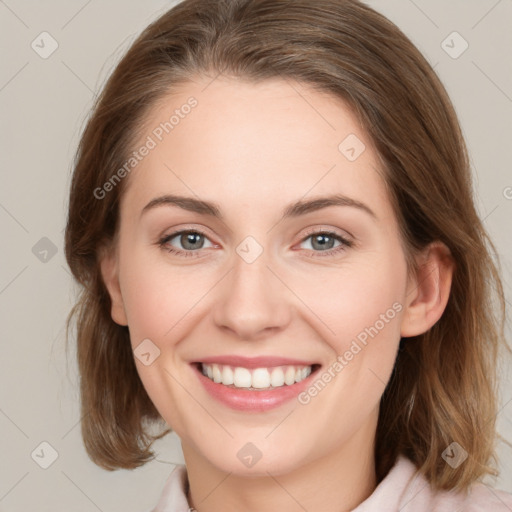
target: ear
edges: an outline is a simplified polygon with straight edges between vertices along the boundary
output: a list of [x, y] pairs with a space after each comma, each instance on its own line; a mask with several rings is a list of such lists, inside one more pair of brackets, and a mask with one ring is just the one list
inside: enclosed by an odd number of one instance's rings
[[441, 318], [449, 298], [455, 264], [450, 251], [445, 244], [437, 241], [430, 244], [418, 257], [418, 270], [415, 276], [409, 278], [401, 327], [401, 337], [409, 337], [425, 333]]
[[128, 324], [120, 287], [118, 273], [118, 264], [116, 251], [113, 249], [106, 249], [102, 251], [100, 258], [100, 265], [102, 277], [111, 299], [111, 316], [114, 322], [123, 326], [127, 326]]

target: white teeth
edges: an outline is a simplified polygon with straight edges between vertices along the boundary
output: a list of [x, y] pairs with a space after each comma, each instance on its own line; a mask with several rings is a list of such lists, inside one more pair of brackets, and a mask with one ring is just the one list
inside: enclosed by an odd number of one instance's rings
[[286, 371], [284, 375], [285, 384], [290, 385], [294, 384], [295, 382], [295, 368], [293, 367], [287, 367]]
[[220, 383], [227, 386], [233, 386], [239, 388], [243, 388], [264, 389], [281, 387], [285, 385], [292, 385], [305, 379], [311, 374], [312, 366], [283, 366], [268, 368], [257, 368], [252, 370], [242, 367], [232, 367], [228, 365], [211, 364], [202, 364], [201, 370], [203, 374], [216, 383]]
[[222, 378], [221, 382], [225, 385], [232, 385], [234, 382], [234, 378], [232, 369], [228, 366], [224, 366], [222, 372]]
[[248, 369], [240, 367], [236, 367], [234, 371], [234, 387], [244, 387], [246, 388], [251, 387], [251, 373]]
[[218, 365], [217, 364], [213, 364], [212, 367], [213, 381], [217, 383], [220, 383], [222, 379], [221, 372]]
[[269, 371], [265, 368], [258, 368], [253, 371], [252, 376], [252, 387], [257, 388], [266, 388], [270, 387], [270, 376]]
[[284, 373], [282, 369], [283, 368], [274, 368], [272, 371], [270, 378], [270, 383], [272, 387], [280, 387], [284, 385]]

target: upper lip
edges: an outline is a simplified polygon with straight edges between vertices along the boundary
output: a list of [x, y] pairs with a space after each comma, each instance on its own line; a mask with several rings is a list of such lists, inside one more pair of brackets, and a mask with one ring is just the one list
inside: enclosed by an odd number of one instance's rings
[[199, 361], [195, 361], [198, 363], [210, 364], [229, 365], [235, 367], [254, 368], [263, 368], [292, 365], [295, 366], [311, 366], [315, 364], [314, 362], [282, 357], [272, 356], [266, 356], [250, 357], [231, 355], [225, 355], [223, 356], [215, 356], [203, 358]]

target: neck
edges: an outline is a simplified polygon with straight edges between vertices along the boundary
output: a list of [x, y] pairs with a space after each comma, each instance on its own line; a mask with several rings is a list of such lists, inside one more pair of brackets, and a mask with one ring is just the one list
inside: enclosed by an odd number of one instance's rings
[[339, 448], [309, 462], [290, 472], [273, 475], [271, 469], [267, 472], [268, 476], [248, 477], [222, 471], [210, 463], [188, 445], [183, 444], [183, 451], [185, 458], [190, 489], [188, 499], [191, 506], [199, 512], [237, 512], [241, 510], [248, 512], [259, 512], [263, 510], [282, 510], [288, 512], [318, 511], [327, 512], [344, 512], [352, 510], [369, 497], [376, 487], [376, 479], [374, 457], [374, 444], [368, 441], [368, 432], [363, 428]]

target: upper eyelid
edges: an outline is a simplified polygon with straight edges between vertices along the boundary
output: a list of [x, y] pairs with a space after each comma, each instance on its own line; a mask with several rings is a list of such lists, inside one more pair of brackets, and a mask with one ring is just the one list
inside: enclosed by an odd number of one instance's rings
[[[354, 243], [354, 237], [347, 233], [348, 236], [337, 232], [336, 229], [330, 228], [313, 227], [306, 230], [306, 232], [300, 237], [300, 244], [315, 234], [331, 234], [341, 239], [342, 243], [345, 242]], [[185, 233], [197, 233], [208, 238], [213, 245], [218, 245], [210, 237], [207, 232], [200, 228], [194, 228], [183, 228], [160, 237], [160, 241], [168, 242], [174, 238]]]
[[207, 229], [202, 227], [199, 228], [190, 226], [192, 227], [183, 227], [176, 230], [163, 235], [159, 236], [159, 239], [165, 239], [172, 238], [178, 235], [185, 233], [193, 232], [194, 233], [198, 233], [210, 238], [210, 236]]
[[[329, 233], [344, 239], [354, 240], [355, 238], [354, 236], [345, 230], [340, 230], [340, 228], [317, 228], [316, 227], [309, 229], [308, 227], [303, 235], [302, 240], [306, 237], [308, 237], [314, 234], [321, 233]], [[343, 231], [345, 234], [338, 232], [339, 231]]]

